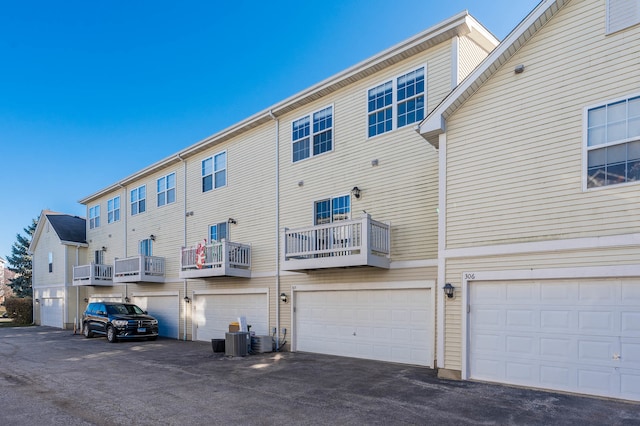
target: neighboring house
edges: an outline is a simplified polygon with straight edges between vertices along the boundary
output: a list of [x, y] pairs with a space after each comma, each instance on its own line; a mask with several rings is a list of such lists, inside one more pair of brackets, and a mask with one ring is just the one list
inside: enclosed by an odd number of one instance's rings
[[464, 82], [420, 124], [420, 133], [438, 150], [440, 161], [439, 286], [449, 283], [455, 288], [453, 299], [439, 293], [437, 357], [441, 375], [636, 400], [640, 400], [640, 173], [640, 1], [589, 0], [575, 1], [545, 1], [541, 2]]
[[87, 208], [88, 259], [74, 269], [73, 285], [86, 289], [89, 300], [131, 300], [160, 319], [161, 336], [204, 341], [223, 337], [229, 323], [244, 315], [257, 335], [275, 335], [279, 344], [288, 349], [434, 366], [437, 259], [438, 153], [424, 151], [424, 140], [416, 131], [416, 126], [499, 42], [465, 11], [419, 34], [171, 156], [80, 200]]
[[0, 256], [0, 305], [2, 305], [7, 297], [11, 297], [12, 293], [11, 287], [9, 287], [10, 280], [15, 277], [15, 273], [9, 270], [8, 261]]
[[36, 324], [69, 329], [73, 328], [78, 322], [86, 304], [83, 302], [85, 290], [80, 288], [73, 288], [72, 283], [73, 266], [86, 262], [86, 252], [87, 248], [85, 219], [79, 217], [45, 210], [41, 212], [29, 249], [32, 254], [32, 279], [34, 310], [34, 320]]

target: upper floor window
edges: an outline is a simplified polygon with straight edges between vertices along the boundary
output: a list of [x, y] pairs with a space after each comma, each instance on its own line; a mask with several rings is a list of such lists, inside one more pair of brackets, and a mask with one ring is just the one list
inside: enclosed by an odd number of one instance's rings
[[89, 226], [91, 230], [100, 226], [100, 205], [96, 205], [96, 206], [90, 208], [89, 211]]
[[217, 224], [209, 226], [209, 233], [211, 243], [220, 241], [223, 239], [228, 239], [228, 229], [227, 222], [222, 222]]
[[107, 201], [108, 213], [108, 223], [112, 223], [116, 222], [120, 220], [120, 196], [117, 196]]
[[314, 224], [319, 225], [349, 219], [350, 213], [350, 196], [348, 195], [320, 200], [314, 203]]
[[168, 175], [158, 179], [157, 182], [157, 205], [158, 207], [173, 203], [175, 202], [176, 192], [175, 188], [176, 180], [176, 173], [172, 173]]
[[586, 133], [587, 169], [587, 188], [592, 188], [629, 182], [640, 181], [640, 96], [637, 96], [586, 109]]
[[333, 105], [296, 120], [292, 122], [292, 160], [295, 162], [330, 151], [333, 149], [333, 137], [332, 133], [333, 127]]
[[202, 161], [202, 192], [206, 192], [216, 188], [222, 187], [226, 185], [226, 170], [227, 166], [226, 161], [226, 152], [221, 152]]
[[425, 66], [376, 86], [368, 91], [368, 136], [372, 137], [422, 120], [425, 114]]
[[145, 240], [140, 240], [139, 245], [139, 254], [145, 256], [152, 256], [152, 252], [153, 240], [151, 239], [143, 239]]
[[48, 254], [48, 269], [49, 273], [52, 273], [53, 271], [53, 254], [54, 253], [50, 252]]
[[131, 215], [136, 215], [142, 213], [146, 211], [146, 184], [139, 187], [130, 191]]
[[95, 251], [94, 252], [94, 263], [97, 264], [101, 265], [105, 263], [104, 260], [104, 251], [102, 250], [97, 250]]
[[606, 23], [607, 33], [612, 33], [627, 28], [636, 24], [640, 23], [640, 2], [636, 0], [607, 0], [606, 15]]

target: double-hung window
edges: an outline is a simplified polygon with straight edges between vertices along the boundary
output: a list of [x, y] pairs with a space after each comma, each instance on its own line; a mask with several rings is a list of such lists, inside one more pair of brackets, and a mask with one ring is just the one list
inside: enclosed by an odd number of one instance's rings
[[368, 136], [372, 137], [422, 120], [425, 115], [425, 66], [417, 69], [376, 86], [368, 90]]
[[213, 189], [226, 186], [226, 171], [227, 167], [226, 152], [221, 152], [202, 161], [202, 192], [207, 192]]
[[228, 239], [228, 229], [227, 222], [222, 222], [217, 224], [209, 226], [209, 235], [211, 243], [219, 242], [223, 239]]
[[120, 220], [120, 196], [117, 196], [107, 201], [108, 215], [108, 223], [112, 223], [116, 222]]
[[586, 187], [591, 188], [640, 181], [640, 95], [586, 109], [586, 144], [587, 166]]
[[292, 161], [295, 162], [333, 150], [333, 106], [329, 106], [311, 114], [296, 120], [292, 124]]
[[314, 225], [320, 225], [348, 219], [350, 215], [350, 198], [349, 194], [344, 196], [335, 197], [316, 201], [314, 204]]
[[96, 206], [90, 208], [89, 211], [89, 228], [91, 229], [98, 228], [100, 225], [100, 205], [96, 205]]
[[146, 211], [146, 184], [139, 187], [130, 191], [131, 213], [132, 216]]
[[176, 192], [175, 186], [176, 184], [176, 173], [172, 173], [168, 175], [157, 179], [157, 205], [158, 207], [173, 203], [175, 202]]

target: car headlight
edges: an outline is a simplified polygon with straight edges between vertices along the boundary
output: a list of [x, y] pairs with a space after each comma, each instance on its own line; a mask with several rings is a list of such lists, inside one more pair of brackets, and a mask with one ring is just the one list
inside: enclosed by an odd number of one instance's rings
[[126, 327], [128, 323], [128, 321], [126, 320], [113, 320], [112, 323], [114, 325], [117, 327]]

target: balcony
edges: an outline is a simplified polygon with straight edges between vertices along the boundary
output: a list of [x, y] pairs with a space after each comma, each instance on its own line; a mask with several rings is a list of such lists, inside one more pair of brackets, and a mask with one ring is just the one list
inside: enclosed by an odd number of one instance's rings
[[282, 245], [283, 255], [282, 270], [299, 271], [339, 267], [368, 266], [388, 269], [390, 265], [390, 224], [372, 220], [369, 214], [364, 214], [361, 218], [296, 229], [285, 229], [282, 235]]
[[141, 282], [160, 283], [164, 282], [165, 272], [165, 260], [161, 257], [139, 255], [121, 259], [116, 259], [114, 263], [114, 274], [113, 283], [130, 283]]
[[[233, 277], [243, 277], [247, 278], [251, 276], [251, 246], [249, 245], [231, 242], [224, 239], [218, 242], [198, 247], [182, 247], [181, 252], [181, 256], [179, 277], [183, 279], [192, 278], [197, 278], [220, 277], [224, 276]], [[197, 258], [200, 253], [200, 259]]]
[[109, 265], [90, 263], [90, 264], [75, 266], [73, 268], [73, 286], [113, 286], [113, 266]]

